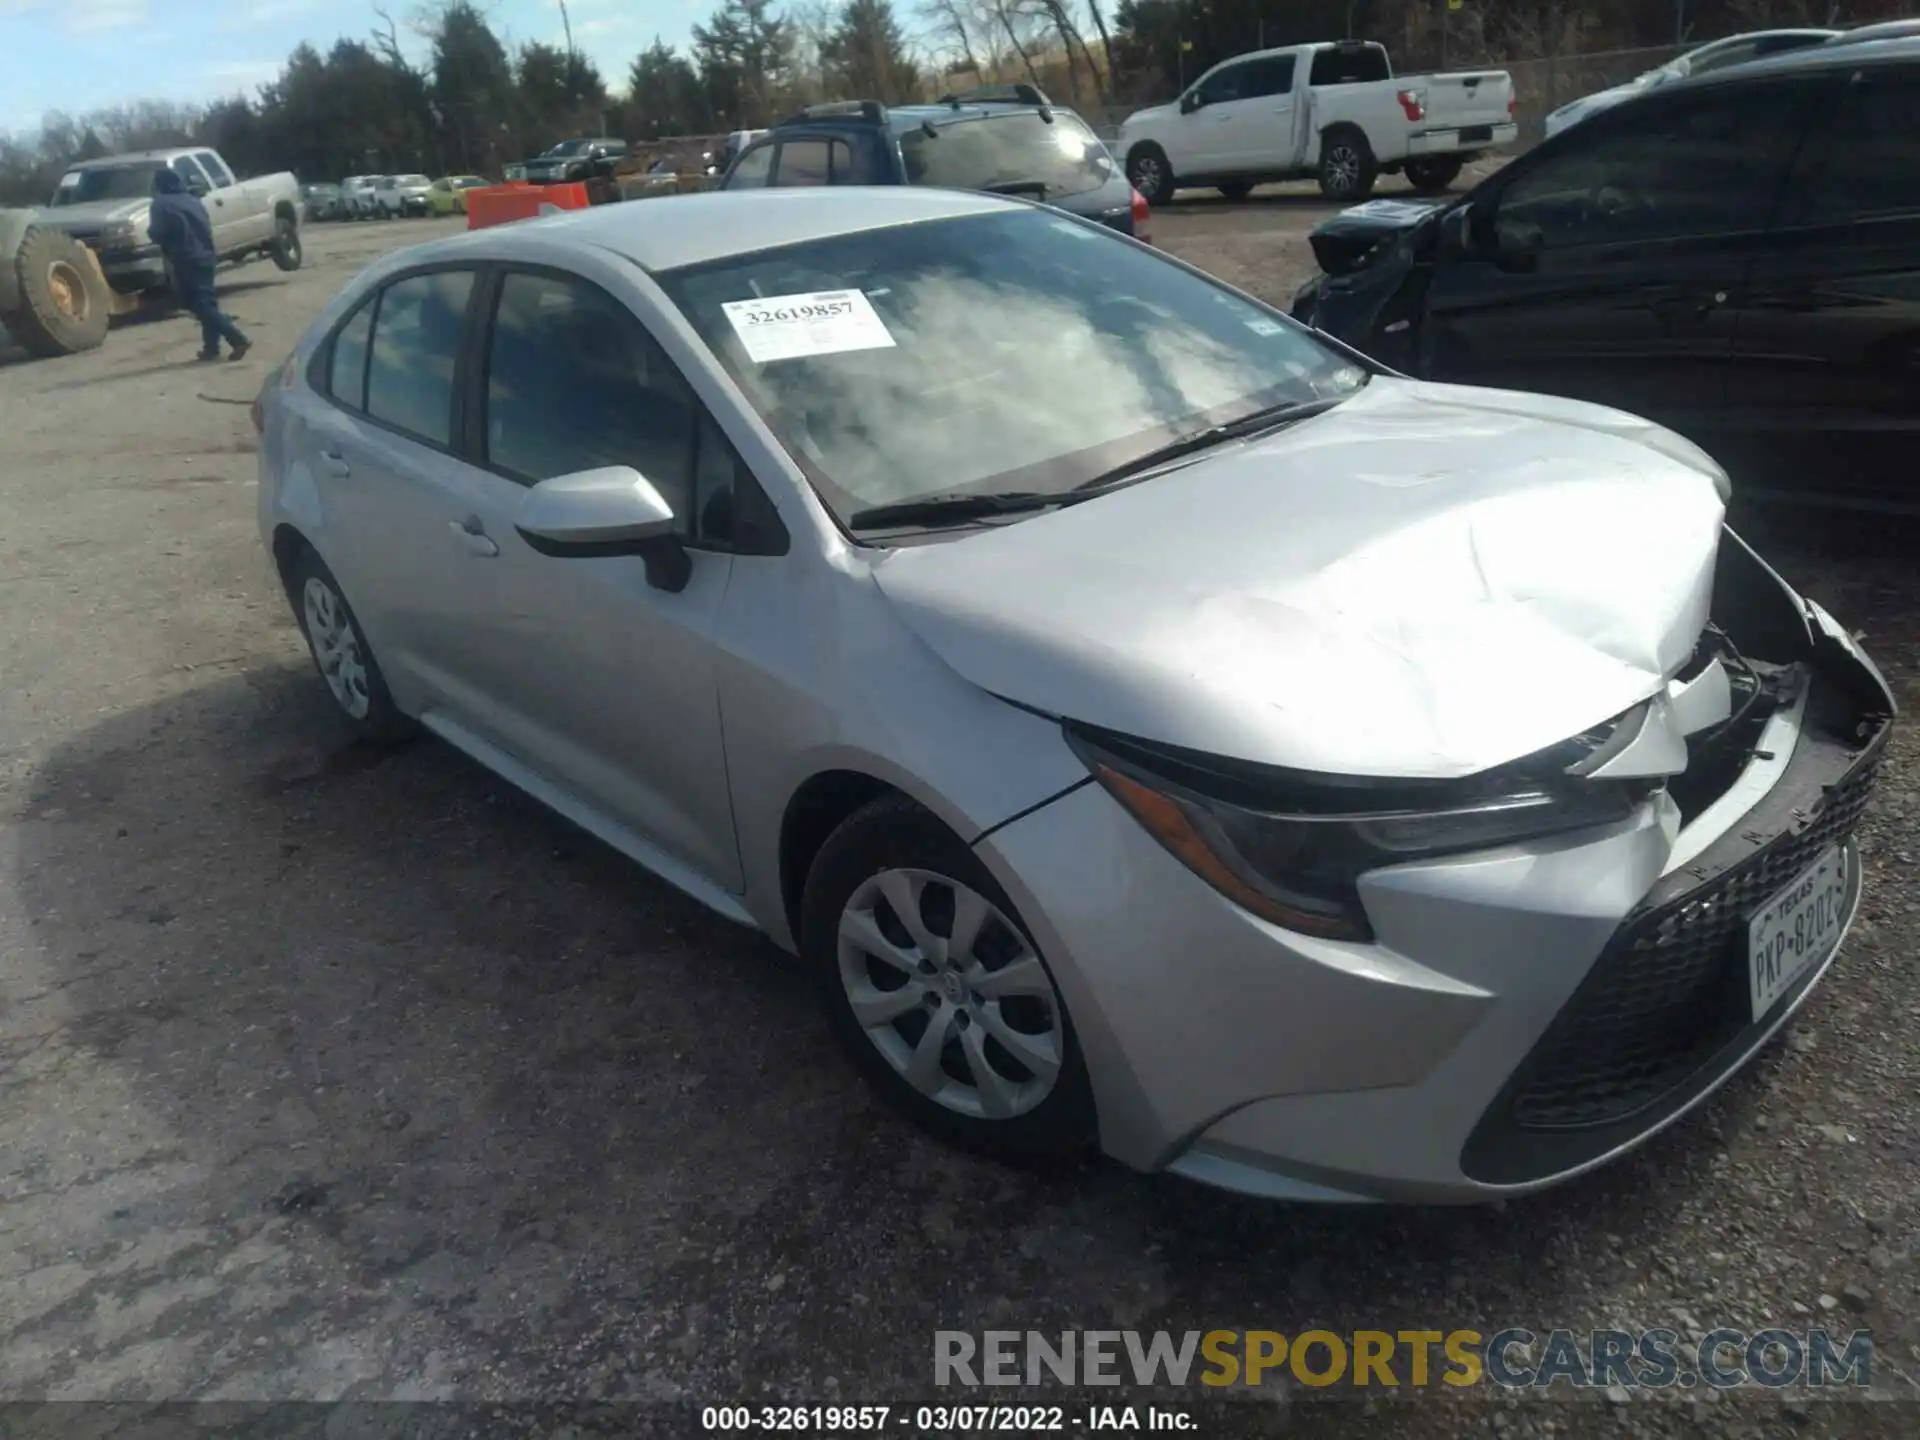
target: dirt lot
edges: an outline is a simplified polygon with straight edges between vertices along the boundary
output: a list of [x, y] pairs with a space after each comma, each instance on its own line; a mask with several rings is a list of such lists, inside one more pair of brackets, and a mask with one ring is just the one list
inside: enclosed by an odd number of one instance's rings
[[[299, 275], [256, 264], [227, 276], [225, 298], [260, 347], [242, 366], [196, 367], [192, 324], [174, 318], [120, 328], [101, 352], [45, 364], [0, 352], [0, 1391], [14, 1399], [405, 1399], [634, 1401], [605, 1424], [675, 1434], [698, 1429], [696, 1405], [763, 1401], [893, 1403], [929, 1398], [935, 1329], [1451, 1328], [1869, 1326], [1878, 1338], [1875, 1400], [1679, 1389], [1654, 1397], [1460, 1395], [1342, 1404], [1295, 1386], [1204, 1414], [1200, 1433], [1915, 1435], [1920, 1364], [1920, 937], [1920, 755], [1905, 732], [1864, 836], [1870, 888], [1850, 949], [1789, 1036], [1701, 1113], [1601, 1176], [1498, 1211], [1326, 1211], [1257, 1204], [1096, 1164], [1063, 1173], [1015, 1172], [938, 1148], [876, 1107], [832, 1048], [799, 974], [766, 944], [705, 913], [434, 742], [380, 760], [344, 746], [257, 545], [248, 398], [312, 314], [369, 257], [444, 225], [313, 227]], [[1920, 697], [1920, 632], [1911, 531], [1785, 523], [1767, 544], [1785, 570], [1866, 637], [1909, 704]], [[1305, 230], [1325, 209], [1307, 195], [1265, 191], [1246, 207], [1198, 200], [1155, 217], [1159, 242], [1283, 303], [1306, 271]], [[487, 1410], [476, 1431], [536, 1418]]]

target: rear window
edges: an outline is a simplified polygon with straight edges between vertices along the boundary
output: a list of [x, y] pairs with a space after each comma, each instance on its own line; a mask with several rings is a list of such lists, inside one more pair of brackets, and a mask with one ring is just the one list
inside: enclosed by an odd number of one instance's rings
[[1091, 192], [1106, 184], [1117, 173], [1106, 147], [1079, 118], [1056, 110], [1045, 120], [1038, 110], [1022, 110], [936, 125], [931, 134], [924, 128], [909, 131], [899, 139], [908, 182], [950, 188], [1017, 194], [1046, 201]]
[[1350, 48], [1331, 48], [1315, 53], [1309, 83], [1314, 86], [1337, 85], [1387, 80], [1392, 76], [1386, 51], [1375, 44]]

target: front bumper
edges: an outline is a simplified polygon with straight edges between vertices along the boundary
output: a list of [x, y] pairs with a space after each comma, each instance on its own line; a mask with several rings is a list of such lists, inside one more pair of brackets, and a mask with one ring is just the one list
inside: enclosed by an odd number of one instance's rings
[[[1416, 133], [1409, 138], [1409, 155], [1416, 156], [1462, 152], [1477, 152], [1513, 144], [1519, 135], [1516, 122], [1504, 122], [1484, 127], [1451, 127]], [[1468, 139], [1476, 130], [1487, 132], [1482, 136]]]
[[100, 251], [99, 256], [102, 270], [112, 288], [122, 293], [133, 293], [168, 284], [168, 279], [164, 257], [157, 245], [147, 245]]
[[[1863, 661], [1841, 679], [1817, 668], [1797, 737], [1748, 762], [1739, 805], [1708, 807], [1684, 827], [1664, 794], [1623, 824], [1552, 841], [1378, 871], [1361, 881], [1375, 942], [1323, 942], [1277, 929], [1231, 904], [1167, 853], [1095, 783], [991, 835], [977, 847], [1015, 899], [1053, 968], [1088, 1062], [1104, 1150], [1127, 1163], [1269, 1198], [1473, 1202], [1544, 1189], [1624, 1153], [1683, 1115], [1739, 1069], [1803, 1002], [1837, 955], [1840, 940], [1756, 1021], [1744, 1011], [1747, 919], [1828, 845], [1842, 845], [1850, 866], [1841, 938], [1859, 902], [1862, 877], [1850, 837], [1866, 804], [1891, 719], [1869, 720], [1855, 697], [1885, 686]], [[1854, 663], [1830, 644], [1821, 665]]]

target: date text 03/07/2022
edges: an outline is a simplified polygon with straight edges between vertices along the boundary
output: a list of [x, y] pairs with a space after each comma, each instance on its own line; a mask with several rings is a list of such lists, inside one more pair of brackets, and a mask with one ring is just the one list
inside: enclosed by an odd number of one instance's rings
[[1066, 1431], [1070, 1425], [1077, 1431], [1195, 1432], [1199, 1426], [1190, 1413], [1177, 1408], [1136, 1405], [980, 1405], [843, 1405], [705, 1406], [700, 1413], [703, 1431], [838, 1434], [905, 1432], [917, 1435], [937, 1433], [1005, 1433], [1019, 1435]]

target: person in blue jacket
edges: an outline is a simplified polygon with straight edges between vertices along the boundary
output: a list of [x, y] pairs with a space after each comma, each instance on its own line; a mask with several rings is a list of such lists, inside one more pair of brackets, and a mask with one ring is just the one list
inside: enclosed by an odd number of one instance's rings
[[223, 337], [231, 348], [230, 360], [240, 361], [251, 347], [250, 339], [218, 307], [214, 281], [217, 253], [207, 210], [201, 200], [187, 190], [182, 177], [168, 167], [156, 172], [148, 226], [149, 236], [170, 263], [182, 302], [200, 321], [204, 341], [198, 359], [212, 361], [220, 359], [220, 342]]

